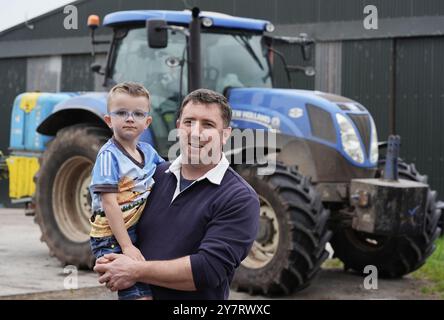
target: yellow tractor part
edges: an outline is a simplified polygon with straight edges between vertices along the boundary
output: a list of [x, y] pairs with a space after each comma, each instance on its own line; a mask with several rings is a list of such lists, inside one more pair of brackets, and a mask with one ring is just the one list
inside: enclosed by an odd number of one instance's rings
[[25, 197], [30, 197], [34, 195], [35, 191], [35, 184], [33, 178], [36, 173], [39, 169], [38, 157], [28, 157], [12, 156], [6, 159], [9, 173], [9, 195], [11, 199], [19, 199]]
[[39, 92], [29, 92], [31, 93], [26, 93], [22, 98], [21, 102], [20, 103], [20, 108], [26, 112], [27, 113], [31, 112], [35, 107], [37, 105], [37, 101], [39, 97], [42, 94]]

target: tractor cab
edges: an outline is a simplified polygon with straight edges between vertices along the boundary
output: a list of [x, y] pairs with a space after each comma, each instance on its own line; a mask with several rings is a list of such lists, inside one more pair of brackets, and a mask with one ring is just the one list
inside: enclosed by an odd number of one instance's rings
[[[212, 12], [200, 12], [197, 8], [192, 11], [156, 11], [118, 12], [107, 15], [104, 20], [104, 25], [114, 29], [114, 34], [104, 74], [106, 88], [118, 83], [129, 80], [141, 83], [149, 89], [151, 96], [151, 110], [153, 118], [152, 128], [155, 138], [155, 143], [161, 154], [165, 156], [174, 141], [169, 141], [168, 135], [175, 126], [176, 111], [185, 95], [192, 90], [202, 87], [226, 94], [229, 88], [240, 87], [271, 88], [273, 84], [272, 61], [275, 51], [271, 47], [272, 38], [263, 34], [267, 31], [274, 31], [273, 25], [266, 21], [236, 17]], [[94, 40], [94, 31], [97, 26], [97, 19], [91, 26], [94, 44], [98, 42]], [[193, 20], [198, 22], [193, 24]]]

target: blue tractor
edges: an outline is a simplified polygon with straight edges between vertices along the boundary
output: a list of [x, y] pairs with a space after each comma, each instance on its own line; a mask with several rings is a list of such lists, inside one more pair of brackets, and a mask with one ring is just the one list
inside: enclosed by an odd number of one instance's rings
[[[384, 159], [379, 159], [376, 127], [368, 110], [357, 101], [324, 92], [273, 88], [273, 62], [282, 56], [273, 46], [279, 41], [300, 47], [306, 56], [313, 41], [305, 37], [272, 37], [273, 25], [268, 21], [236, 17], [212, 12], [201, 12], [196, 8], [190, 11], [125, 11], [108, 14], [102, 24], [113, 29], [106, 66], [91, 65], [93, 71], [104, 75], [104, 87], [109, 88], [116, 83], [129, 80], [142, 83], [151, 91], [153, 123], [140, 139], [152, 144], [166, 158], [176, 142], [169, 133], [175, 128], [176, 112], [183, 97], [189, 92], [200, 87], [213, 89], [226, 95], [233, 109], [233, 140], [240, 136], [242, 142], [246, 131], [254, 133], [254, 143], [243, 143], [225, 150], [234, 167], [255, 189], [260, 200], [260, 229], [250, 253], [240, 266], [233, 280], [233, 287], [239, 290], [268, 294], [290, 293], [308, 286], [328, 256], [326, 245], [330, 242], [337, 257], [342, 260], [346, 268], [362, 272], [367, 265], [377, 266], [380, 276], [400, 277], [419, 268], [434, 250], [434, 242], [439, 233], [438, 223], [440, 212], [436, 205], [436, 193], [429, 188], [413, 166], [399, 161], [397, 166], [401, 180], [387, 178], [382, 180]], [[106, 109], [106, 93], [91, 92], [87, 93], [26, 93], [17, 97], [13, 111], [11, 137], [11, 162], [23, 160], [23, 171], [27, 159], [38, 163], [38, 171], [34, 178], [36, 189], [31, 202], [35, 207], [35, 218], [51, 253], [64, 263], [90, 268], [94, 262], [88, 244], [89, 220], [91, 212], [88, 188], [92, 166], [99, 148], [112, 134], [103, 120]], [[94, 31], [98, 25], [97, 16], [89, 16], [93, 45], [102, 42], [94, 39]], [[22, 184], [12, 179], [17, 193]], [[259, 139], [258, 132], [265, 133], [266, 138]], [[287, 71], [298, 69], [287, 65]]]

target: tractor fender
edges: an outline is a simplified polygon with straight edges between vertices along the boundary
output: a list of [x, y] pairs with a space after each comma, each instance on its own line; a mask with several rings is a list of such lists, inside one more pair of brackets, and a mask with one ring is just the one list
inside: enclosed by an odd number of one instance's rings
[[84, 123], [91, 123], [101, 127], [108, 127], [102, 117], [106, 114], [106, 93], [89, 93], [74, 97], [57, 104], [52, 112], [37, 128], [37, 132], [47, 135], [54, 136], [60, 129], [77, 124]]

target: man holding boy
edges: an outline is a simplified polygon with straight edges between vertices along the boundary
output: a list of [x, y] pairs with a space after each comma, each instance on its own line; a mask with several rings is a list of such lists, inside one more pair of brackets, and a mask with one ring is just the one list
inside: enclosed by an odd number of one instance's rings
[[259, 205], [257, 194], [230, 166], [222, 151], [222, 147], [227, 141], [231, 133], [231, 109], [225, 97], [211, 90], [199, 89], [189, 94], [184, 100], [179, 110], [177, 124], [181, 154], [174, 162], [159, 164], [153, 177], [156, 182], [150, 195], [143, 215], [138, 225], [139, 247], [147, 261], [137, 261], [123, 255], [114, 254], [106, 255], [97, 261], [94, 270], [101, 274], [98, 282], [105, 283], [113, 291], [128, 287], [137, 282], [149, 283], [153, 291], [154, 299], [228, 299], [229, 287], [236, 269], [247, 255], [253, 243], [258, 229]]
[[[122, 253], [126, 256], [136, 261], [145, 261], [143, 255], [135, 245], [137, 241], [136, 232], [136, 225], [140, 218], [146, 204], [147, 199], [154, 182], [152, 177], [158, 164], [164, 161], [149, 144], [138, 141], [141, 134], [147, 129], [151, 122], [149, 114], [150, 104], [150, 97], [148, 92], [142, 85], [130, 82], [115, 85], [109, 93], [107, 107], [108, 113], [105, 117], [106, 122], [113, 132], [113, 137], [100, 149], [93, 169], [90, 189], [91, 193], [93, 214], [91, 218], [91, 249], [97, 259], [108, 253]], [[132, 286], [118, 292], [119, 299], [151, 299], [152, 294], [148, 285], [143, 283], [137, 283]]]

